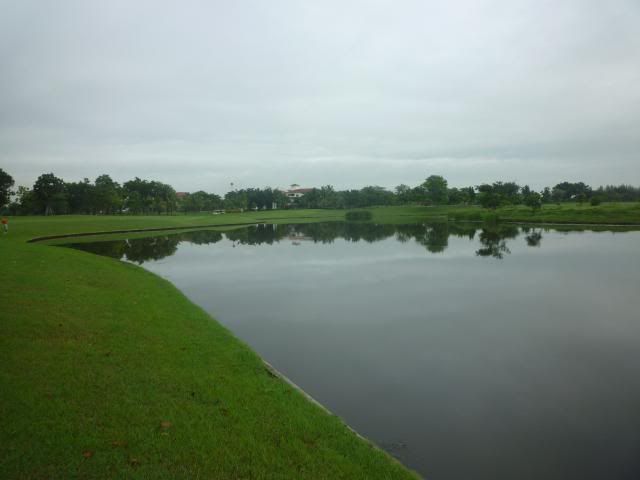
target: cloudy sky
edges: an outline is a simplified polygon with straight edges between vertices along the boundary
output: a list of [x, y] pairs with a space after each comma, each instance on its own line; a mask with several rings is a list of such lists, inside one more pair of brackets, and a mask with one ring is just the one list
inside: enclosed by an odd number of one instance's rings
[[491, 1], [361, 0], [113, 1], [0, 1], [0, 167], [14, 176], [17, 184], [31, 185], [39, 174], [51, 171], [69, 181], [108, 173], [119, 182], [138, 176], [172, 184], [177, 190], [225, 192], [233, 181], [237, 187], [334, 184], [337, 188], [420, 183], [429, 174], [443, 174], [455, 187], [495, 180], [515, 180], [538, 188], [564, 180], [583, 180], [591, 184], [640, 183], [640, 0]]

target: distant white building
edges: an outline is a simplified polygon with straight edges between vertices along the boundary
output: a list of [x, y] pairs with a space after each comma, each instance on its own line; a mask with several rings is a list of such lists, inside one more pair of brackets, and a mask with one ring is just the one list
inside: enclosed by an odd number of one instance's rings
[[310, 188], [298, 188], [294, 189], [288, 190], [285, 193], [288, 198], [292, 201], [303, 196], [307, 193], [311, 192], [314, 189]]

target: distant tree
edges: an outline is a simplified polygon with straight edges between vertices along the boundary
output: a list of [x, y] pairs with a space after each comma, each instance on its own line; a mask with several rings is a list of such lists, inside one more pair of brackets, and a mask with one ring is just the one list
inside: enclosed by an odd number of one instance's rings
[[448, 189], [448, 203], [452, 205], [464, 204], [466, 205], [473, 204], [475, 201], [476, 193], [474, 187], [470, 187], [458, 188], [453, 187]]
[[222, 199], [217, 195], [207, 193], [203, 191], [197, 191], [186, 196], [182, 201], [180, 207], [181, 210], [187, 212], [200, 212], [217, 210], [222, 208]]
[[597, 196], [593, 196], [590, 200], [590, 204], [593, 206], [597, 206], [601, 204], [602, 202], [602, 201], [601, 197]]
[[411, 187], [405, 184], [401, 184], [395, 187], [395, 194], [399, 203], [404, 204], [408, 203], [411, 199]]
[[14, 180], [11, 175], [10, 175], [0, 168], [0, 208], [1, 208], [8, 204], [10, 199], [11, 193], [11, 188], [14, 184]]
[[361, 195], [359, 190], [351, 189], [353, 190], [346, 190], [340, 192], [341, 203], [344, 208], [355, 208], [363, 206], [363, 201], [362, 203]]
[[495, 209], [502, 205], [502, 200], [500, 195], [494, 192], [483, 192], [481, 191], [478, 196], [478, 200], [480, 205], [484, 208]]
[[522, 201], [522, 197], [520, 193], [520, 187], [514, 182], [503, 182], [499, 181], [492, 184], [482, 184], [477, 187], [478, 193], [478, 203], [485, 208], [495, 209], [496, 208], [503, 205], [514, 204], [520, 204]]
[[80, 182], [76, 182], [66, 183], [66, 187], [69, 209], [70, 213], [81, 214], [93, 213], [95, 209], [94, 204], [94, 193], [95, 187], [87, 177]]
[[36, 181], [33, 188], [34, 195], [38, 209], [42, 213], [46, 215], [51, 215], [57, 213], [65, 213], [67, 206], [66, 190], [64, 181], [51, 173], [40, 175]]
[[556, 187], [554, 187], [551, 193], [551, 197], [554, 202], [558, 204], [568, 199], [568, 196], [566, 191], [560, 188]]
[[150, 212], [152, 207], [151, 198], [152, 195], [150, 182], [141, 179], [138, 177], [133, 178], [135, 179], [125, 182], [123, 185], [124, 207], [126, 212], [138, 214]]
[[393, 204], [395, 199], [393, 193], [380, 186], [366, 186], [360, 190], [361, 200], [362, 206], [381, 206]]
[[175, 190], [169, 185], [156, 181], [148, 181], [137, 178], [124, 183], [122, 189], [123, 195], [123, 204], [125, 211], [132, 213], [163, 213], [167, 214], [172, 213], [177, 209], [177, 198]]
[[493, 191], [498, 194], [501, 198], [502, 203], [507, 204], [517, 204], [521, 203], [522, 199], [520, 192], [520, 188], [518, 184], [514, 182], [503, 182], [499, 181], [493, 183], [492, 186]]
[[288, 198], [285, 193], [279, 189], [275, 189], [274, 191], [273, 189], [273, 196], [272, 205], [276, 208], [283, 208], [287, 206]]
[[430, 175], [422, 185], [425, 192], [427, 201], [435, 205], [448, 204], [448, 193], [447, 182], [442, 176], [436, 175]]
[[551, 190], [549, 187], [545, 187], [541, 193], [541, 200], [543, 204], [549, 203], [552, 201], [552, 197]]
[[590, 197], [592, 193], [591, 187], [582, 182], [565, 182], [560, 183], [553, 187], [554, 192], [556, 190], [564, 192], [563, 198], [559, 200], [561, 201], [570, 200], [575, 198], [580, 195], [584, 195], [586, 197]]
[[474, 204], [476, 200], [476, 192], [474, 187], [468, 186], [470, 187], [465, 187], [461, 189], [462, 196], [463, 200], [463, 204], [464, 203], [468, 205], [470, 204]]
[[630, 185], [623, 185], [613, 185], [601, 186], [592, 194], [599, 196], [604, 201], [617, 202], [636, 201], [640, 200], [640, 187], [634, 187]]
[[111, 214], [120, 211], [123, 203], [122, 190], [119, 184], [113, 181], [109, 175], [103, 174], [96, 178], [95, 183], [95, 187], [93, 192], [94, 196], [93, 203], [97, 213]]
[[534, 213], [542, 207], [542, 196], [538, 193], [533, 191], [529, 191], [528, 195], [525, 196], [523, 200], [525, 205], [531, 208]]
[[317, 191], [318, 195], [317, 203], [316, 208], [338, 208], [338, 196], [333, 186], [327, 185], [322, 187]]
[[448, 188], [447, 192], [448, 202], [449, 204], [453, 205], [457, 205], [463, 203], [463, 194], [461, 190], [455, 187], [451, 188]]
[[177, 208], [177, 198], [175, 190], [170, 185], [155, 181], [151, 182], [151, 194], [154, 211], [159, 214], [161, 213], [170, 214], [175, 212]]
[[482, 184], [477, 187], [478, 192], [477, 199], [480, 205], [484, 208], [492, 209], [496, 209], [504, 203], [504, 199], [502, 195], [495, 189], [493, 185], [486, 184]]
[[33, 191], [23, 186], [19, 186], [15, 192], [16, 196], [15, 200], [9, 205], [9, 210], [12, 215], [25, 215], [39, 213], [36, 208], [36, 203]]
[[234, 191], [230, 191], [225, 194], [224, 201], [224, 207], [227, 209], [248, 209], [248, 198], [247, 193], [243, 190], [236, 190]]

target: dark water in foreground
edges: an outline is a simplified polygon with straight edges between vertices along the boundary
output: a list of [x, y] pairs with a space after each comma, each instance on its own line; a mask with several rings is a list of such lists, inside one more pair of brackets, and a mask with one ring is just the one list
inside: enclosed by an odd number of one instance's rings
[[134, 240], [79, 244], [75, 247], [136, 262], [168, 279], [261, 354], [268, 361], [356, 429], [431, 480], [640, 479], [640, 232], [556, 231], [505, 226], [483, 229], [476, 226], [430, 225], [382, 226], [334, 223], [302, 225], [262, 225], [223, 233], [208, 231]]

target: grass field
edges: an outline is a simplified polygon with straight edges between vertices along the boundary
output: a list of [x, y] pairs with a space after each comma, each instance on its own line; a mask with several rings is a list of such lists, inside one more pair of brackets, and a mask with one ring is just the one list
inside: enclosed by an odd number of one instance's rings
[[[0, 478], [256, 478], [413, 478], [413, 474], [348, 430], [339, 419], [326, 413], [268, 371], [252, 351], [167, 282], [141, 268], [83, 252], [26, 242], [35, 237], [88, 232], [267, 222], [307, 222], [344, 219], [344, 210], [263, 212], [214, 216], [78, 216], [10, 218], [10, 234], [0, 236], [0, 257], [2, 261], [0, 361]], [[376, 222], [407, 223], [421, 219], [494, 220], [537, 222], [640, 224], [640, 204], [590, 206], [549, 206], [534, 215], [527, 209], [515, 207], [489, 212], [473, 207], [394, 207], [370, 209]]]
[[[31, 237], [72, 232], [187, 225], [211, 223], [212, 217], [72, 217], [11, 219], [9, 235], [0, 235], [0, 252], [2, 263], [0, 362], [0, 478], [218, 478], [222, 479], [301, 478], [413, 478], [413, 474], [379, 450], [354, 435], [342, 422], [306, 400], [301, 394], [267, 371], [261, 361], [252, 351], [167, 282], [135, 266], [73, 250], [24, 242]], [[247, 215], [228, 216], [224, 222], [257, 220]], [[321, 217], [315, 212], [307, 212], [306, 217]]]

